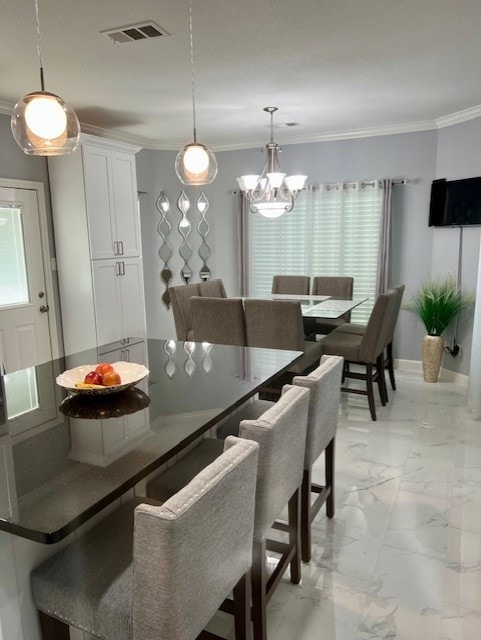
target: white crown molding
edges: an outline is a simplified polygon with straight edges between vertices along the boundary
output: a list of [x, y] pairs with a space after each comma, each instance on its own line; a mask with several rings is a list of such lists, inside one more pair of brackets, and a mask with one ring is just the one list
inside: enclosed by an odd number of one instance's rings
[[82, 123], [81, 124], [81, 128], [82, 134], [90, 135], [96, 138], [104, 138], [110, 141], [114, 141], [136, 147], [140, 150], [147, 147], [151, 143], [141, 138], [102, 128]]
[[473, 107], [460, 111], [444, 116], [440, 117], [436, 119], [436, 124], [438, 128], [443, 128], [474, 119], [481, 116], [481, 104]]

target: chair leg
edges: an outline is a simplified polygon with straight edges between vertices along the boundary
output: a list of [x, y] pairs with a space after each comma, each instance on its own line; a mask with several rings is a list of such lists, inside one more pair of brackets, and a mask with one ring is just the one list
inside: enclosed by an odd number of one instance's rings
[[384, 353], [381, 353], [378, 357], [376, 361], [376, 375], [379, 391], [382, 406], [386, 406], [388, 399], [387, 389], [384, 372]]
[[311, 469], [304, 469], [303, 475], [303, 479], [301, 487], [301, 553], [303, 562], [309, 562], [311, 558], [311, 519], [310, 515], [311, 495]]
[[366, 379], [367, 391], [369, 406], [370, 411], [372, 420], [376, 422], [376, 411], [374, 398], [373, 381], [373, 366], [370, 362], [366, 366]]
[[234, 619], [235, 623], [235, 640], [251, 640], [252, 636], [251, 629], [251, 575], [249, 570], [235, 586], [233, 590]]
[[267, 603], [266, 594], [266, 547], [265, 538], [261, 542], [254, 540], [253, 547], [253, 557], [251, 573], [252, 595], [252, 613], [253, 635], [254, 640], [266, 640], [267, 636], [266, 625], [266, 607]]
[[290, 569], [291, 583], [295, 584], [299, 584], [301, 579], [301, 541], [300, 537], [301, 511], [300, 507], [301, 503], [301, 492], [299, 487], [289, 500], [288, 507], [289, 537], [289, 543], [294, 546], [295, 550], [294, 555], [290, 563]]
[[326, 447], [325, 452], [325, 486], [330, 488], [330, 492], [326, 500], [326, 513], [328, 518], [333, 518], [335, 514], [335, 442], [335, 438], [333, 438]]
[[393, 358], [392, 342], [387, 345], [387, 360], [388, 370], [391, 386], [393, 390], [396, 390], [396, 385], [394, 373]]
[[42, 637], [43, 640], [70, 640], [69, 625], [39, 610], [39, 615]]

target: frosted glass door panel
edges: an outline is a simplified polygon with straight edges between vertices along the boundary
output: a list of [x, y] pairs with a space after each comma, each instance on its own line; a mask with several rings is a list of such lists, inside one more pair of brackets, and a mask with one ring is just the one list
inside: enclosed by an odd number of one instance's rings
[[0, 306], [21, 305], [29, 302], [25, 248], [22, 219], [23, 220], [21, 207], [11, 206], [13, 207], [0, 207], [0, 289]]

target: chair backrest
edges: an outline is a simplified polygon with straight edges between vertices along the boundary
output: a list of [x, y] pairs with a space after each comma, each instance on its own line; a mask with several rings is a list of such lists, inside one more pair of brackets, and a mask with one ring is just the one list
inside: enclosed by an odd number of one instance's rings
[[[353, 293], [354, 277], [333, 276], [320, 277], [314, 277], [313, 281], [312, 290], [312, 295], [327, 295], [335, 299], [352, 299]], [[346, 322], [350, 322], [351, 317], [351, 313], [348, 312], [341, 317]]]
[[239, 430], [240, 437], [258, 442], [260, 446], [259, 455], [256, 497], [254, 536], [256, 540], [262, 540], [297, 488], [301, 485], [303, 473], [309, 400], [309, 390], [285, 384], [281, 398], [256, 420], [241, 420]]
[[400, 309], [405, 288], [404, 283], [395, 287], [391, 289], [396, 292], [396, 301], [391, 311], [389, 318], [387, 330], [387, 344], [391, 343], [393, 340]]
[[238, 298], [198, 297], [192, 297], [190, 301], [195, 339], [199, 342], [209, 342], [215, 344], [246, 346], [246, 334], [244, 313], [242, 300]]
[[135, 509], [133, 595], [133, 640], [175, 639], [180, 640], [194, 640], [238, 581], [251, 565], [258, 445], [254, 442], [230, 436], [225, 443], [224, 453], [197, 475], [190, 483], [161, 506], [142, 504]]
[[397, 292], [393, 290], [389, 290], [385, 293], [379, 295], [375, 303], [365, 330], [360, 346], [360, 361], [374, 363], [387, 344], [387, 333], [389, 326], [388, 320], [397, 300]]
[[340, 356], [330, 355], [324, 355], [321, 359], [320, 365], [307, 376], [297, 376], [293, 378], [293, 385], [307, 388], [310, 392], [308, 421], [304, 469], [311, 469], [314, 463], [335, 436], [337, 428], [341, 389], [341, 383], [344, 359]]
[[307, 295], [309, 294], [310, 280], [310, 276], [300, 276], [278, 275], [273, 277], [272, 289], [271, 293], [276, 294], [292, 294]]
[[257, 347], [304, 351], [304, 334], [300, 302], [291, 300], [269, 300], [245, 299], [244, 304], [247, 340], [247, 346]]
[[226, 298], [227, 296], [223, 283], [221, 279], [211, 279], [209, 280], [200, 282], [198, 286], [199, 286], [199, 296], [211, 297]]
[[174, 317], [174, 321], [178, 340], [186, 341], [193, 337], [187, 335], [193, 328], [190, 304], [190, 297], [199, 295], [199, 285], [197, 283], [171, 287], [170, 286], [169, 291]]

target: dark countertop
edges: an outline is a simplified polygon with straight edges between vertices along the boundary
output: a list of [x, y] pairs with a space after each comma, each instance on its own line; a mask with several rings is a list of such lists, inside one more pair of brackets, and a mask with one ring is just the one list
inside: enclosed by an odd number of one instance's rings
[[[239, 406], [301, 355], [297, 352], [156, 340], [147, 340], [143, 346], [150, 374], [145, 381], [127, 391], [97, 398], [70, 396], [64, 391], [60, 410], [68, 416], [53, 427], [41, 429], [35, 425], [19, 437], [15, 435], [15, 419], [0, 424], [0, 453], [3, 446], [6, 468], [0, 467], [0, 529], [44, 543], [53, 543], [62, 539], [192, 442]], [[95, 363], [106, 359], [106, 349], [88, 351], [35, 367], [40, 407], [31, 413], [42, 415], [42, 398], [59, 398], [55, 379], [56, 373], [80, 364]], [[8, 415], [9, 401], [6, 393], [6, 411]]]

